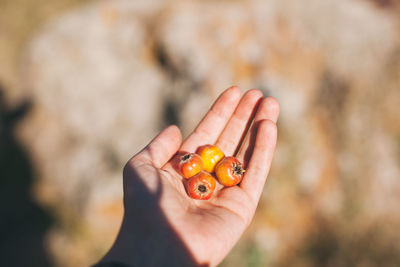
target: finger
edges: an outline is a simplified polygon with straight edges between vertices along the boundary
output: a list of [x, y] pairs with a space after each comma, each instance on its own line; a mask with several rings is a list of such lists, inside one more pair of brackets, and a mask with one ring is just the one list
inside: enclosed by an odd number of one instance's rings
[[254, 201], [254, 203], [257, 203], [259, 199], [261, 194], [269, 171], [275, 148], [276, 144], [277, 136], [277, 128], [275, 122], [268, 120], [263, 120], [258, 123], [257, 132], [256, 138], [253, 151], [246, 171], [240, 186]]
[[225, 128], [222, 133], [218, 138], [216, 145], [224, 151], [225, 155], [234, 155], [235, 152], [241, 140], [245, 134], [255, 113], [257, 106], [262, 98], [262, 92], [258, 90], [254, 89], [246, 92], [241, 99], [237, 107]]
[[251, 125], [246, 135], [236, 156], [239, 160], [239, 161], [243, 162], [246, 166], [249, 161], [251, 155], [252, 155], [257, 132], [257, 125], [260, 121], [265, 120], [269, 120], [276, 123], [279, 115], [279, 109], [280, 111], [279, 103], [274, 97], [268, 97], [263, 99], [259, 105]]
[[214, 144], [216, 140], [224, 128], [229, 118], [230, 118], [238, 103], [240, 98], [240, 91], [238, 87], [233, 86], [222, 93], [218, 98], [205, 116], [195, 129], [185, 140], [182, 145], [181, 150], [192, 152], [199, 146], [206, 144]]
[[182, 137], [179, 129], [176, 125], [171, 125], [165, 129], [160, 133], [140, 152], [132, 158], [132, 161], [138, 161], [150, 163], [154, 165], [155, 167], [160, 168], [169, 161], [169, 160], [178, 150], [181, 144]]

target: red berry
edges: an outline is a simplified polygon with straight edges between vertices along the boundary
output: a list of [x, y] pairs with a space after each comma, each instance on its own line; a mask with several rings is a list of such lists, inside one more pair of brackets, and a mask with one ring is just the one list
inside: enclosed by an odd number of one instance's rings
[[196, 199], [202, 200], [206, 200], [210, 198], [212, 195], [215, 189], [216, 185], [216, 181], [213, 176], [206, 172], [202, 171], [188, 180], [187, 187], [187, 191], [190, 197]]

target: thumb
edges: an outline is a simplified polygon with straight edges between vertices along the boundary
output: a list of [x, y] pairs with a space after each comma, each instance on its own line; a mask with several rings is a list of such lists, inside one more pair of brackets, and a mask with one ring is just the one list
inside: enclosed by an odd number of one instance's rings
[[172, 156], [176, 153], [179, 148], [181, 144], [182, 138], [181, 133], [179, 129], [176, 125], [171, 125], [165, 129], [160, 133], [140, 152], [131, 159], [134, 161], [142, 161], [150, 163], [154, 165], [155, 167], [160, 168], [167, 163]]

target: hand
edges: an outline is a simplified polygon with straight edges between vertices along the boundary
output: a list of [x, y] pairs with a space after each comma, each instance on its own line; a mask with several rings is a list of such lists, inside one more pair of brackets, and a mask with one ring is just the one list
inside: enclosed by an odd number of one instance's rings
[[[276, 123], [279, 112], [279, 104], [274, 98], [262, 98], [262, 93], [258, 90], [247, 91], [242, 97], [238, 87], [231, 87], [222, 93], [194, 131], [183, 142], [179, 129], [175, 126], [171, 126], [162, 131], [152, 142], [128, 162], [124, 170], [124, 201], [125, 213], [120, 232], [113, 246], [102, 262], [116, 262], [132, 266], [168, 266], [209, 265], [214, 266], [221, 262], [238, 240], [253, 218], [270, 166], [274, 151], [277, 137]], [[245, 164], [246, 171], [240, 186], [225, 188], [215, 192], [210, 200], [203, 201], [189, 198], [182, 183], [183, 179], [173, 166], [170, 159], [179, 151], [194, 152], [198, 147], [205, 144], [217, 144], [227, 156], [237, 152], [236, 157]]]

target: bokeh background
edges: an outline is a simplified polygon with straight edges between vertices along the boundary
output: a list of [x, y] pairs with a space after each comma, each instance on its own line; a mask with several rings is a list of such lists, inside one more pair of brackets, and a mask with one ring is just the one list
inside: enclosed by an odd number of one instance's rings
[[122, 194], [121, 175], [123, 164], [161, 129], [171, 123], [179, 124], [185, 135], [189, 133], [221, 91], [233, 84], [243, 89], [258, 88], [280, 100], [279, 141], [271, 172], [253, 223], [221, 266], [400, 266], [400, 0], [255, 0], [247, 1], [121, 0], [105, 1], [53, 0], [0, 0], [0, 253], [3, 266], [87, 266], [98, 260], [110, 246], [118, 230], [122, 215]]

